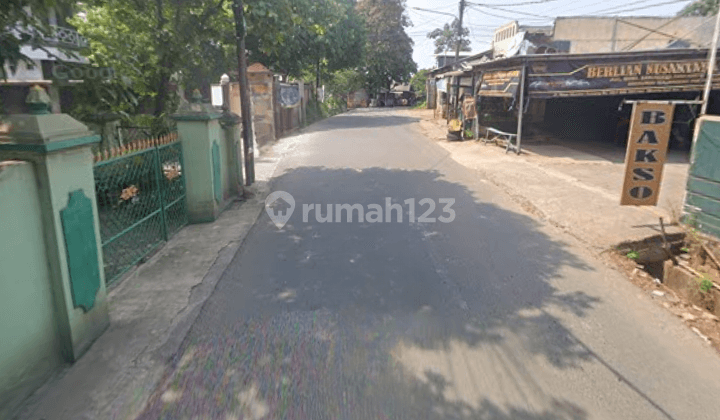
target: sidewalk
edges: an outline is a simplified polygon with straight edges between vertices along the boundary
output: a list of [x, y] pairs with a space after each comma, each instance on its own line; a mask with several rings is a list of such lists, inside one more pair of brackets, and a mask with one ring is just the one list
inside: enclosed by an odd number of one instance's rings
[[293, 137], [280, 140], [256, 159], [256, 182], [251, 188], [255, 196], [246, 201], [233, 203], [214, 223], [190, 225], [181, 230], [156, 254], [129, 274], [122, 282], [109, 293], [111, 323], [109, 328], [76, 363], [65, 368], [29, 398], [15, 418], [38, 420], [123, 419], [134, 420], [144, 407], [148, 398], [162, 378], [170, 359], [175, 354], [200, 311], [203, 304], [240, 247], [249, 231], [262, 211], [270, 180], [280, 159], [293, 145]]
[[446, 141], [445, 120], [432, 118], [432, 110], [407, 110], [408, 115], [419, 118], [418, 130], [447, 150], [452, 159], [481, 173], [482, 178], [500, 187], [529, 212], [557, 226], [597, 251], [603, 251], [625, 241], [640, 240], [660, 233], [659, 217], [663, 217], [668, 233], [680, 232], [679, 227], [666, 225], [676, 222], [681, 211], [688, 166], [683, 156], [670, 156], [664, 171], [659, 205], [655, 207], [619, 206], [620, 194], [624, 173], [623, 152], [599, 145], [587, 144], [570, 146], [560, 141], [549, 143], [527, 142], [520, 156], [511, 153], [505, 154], [505, 148], [474, 141]]

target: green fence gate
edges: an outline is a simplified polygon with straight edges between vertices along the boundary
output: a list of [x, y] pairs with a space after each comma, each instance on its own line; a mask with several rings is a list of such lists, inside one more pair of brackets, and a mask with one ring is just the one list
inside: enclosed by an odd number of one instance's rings
[[167, 240], [187, 223], [186, 193], [181, 142], [177, 141], [178, 136], [175, 133], [155, 139], [137, 141], [121, 149], [115, 149], [97, 154], [94, 173], [106, 283], [110, 284]]

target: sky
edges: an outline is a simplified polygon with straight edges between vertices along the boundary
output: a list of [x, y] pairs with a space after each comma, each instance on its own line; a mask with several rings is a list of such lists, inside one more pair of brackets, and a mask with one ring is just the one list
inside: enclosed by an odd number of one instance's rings
[[[465, 10], [464, 25], [470, 30], [471, 46], [473, 52], [480, 52], [488, 49], [494, 29], [513, 20], [517, 20], [522, 25], [552, 25], [552, 18], [559, 16], [673, 16], [691, 1], [647, 0], [467, 0], [469, 6]], [[459, 0], [406, 0], [406, 10], [414, 26], [405, 29], [415, 42], [413, 57], [419, 69], [432, 67], [434, 63], [434, 47], [433, 40], [426, 38], [427, 33], [454, 20], [451, 16], [413, 9], [419, 8], [457, 15]], [[485, 13], [476, 6], [469, 4], [471, 1], [505, 9], [501, 10], [484, 8]], [[535, 4], [513, 5], [531, 2]], [[508, 12], [513, 10], [518, 13]]]

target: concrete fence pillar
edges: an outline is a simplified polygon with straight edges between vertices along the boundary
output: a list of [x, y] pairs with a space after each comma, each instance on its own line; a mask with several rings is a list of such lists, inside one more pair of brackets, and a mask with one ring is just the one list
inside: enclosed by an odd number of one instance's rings
[[178, 136], [182, 144], [184, 165], [183, 169], [186, 179], [186, 192], [188, 211], [188, 218], [190, 223], [200, 223], [214, 221], [218, 217], [228, 198], [224, 192], [228, 185], [227, 180], [229, 172], [224, 163], [226, 154], [225, 147], [225, 142], [221, 132], [220, 119], [222, 115], [209, 104], [202, 103], [202, 95], [196, 90], [190, 103], [184, 103], [172, 117], [177, 123]]
[[248, 67], [248, 82], [253, 105], [253, 121], [255, 137], [258, 148], [262, 150], [265, 147], [272, 144], [276, 140], [275, 131], [275, 117], [273, 95], [273, 83], [274, 77], [272, 72], [258, 62]]
[[[100, 136], [94, 135], [86, 126], [67, 115], [49, 113], [51, 99], [41, 87], [36, 86], [31, 89], [27, 102], [32, 114], [13, 115], [8, 118], [10, 128], [7, 134], [0, 136], [0, 160], [13, 159], [32, 161], [38, 185], [39, 201], [46, 255], [34, 263], [47, 265], [54, 303], [55, 323], [64, 359], [71, 362], [77, 360], [109, 325], [109, 320], [98, 215], [94, 182], [92, 146], [100, 141]], [[0, 238], [0, 240], [20, 241], [24, 238]], [[21, 276], [9, 281], [24, 281]]]
[[226, 147], [229, 177], [230, 185], [228, 186], [230, 194], [239, 197], [243, 196], [244, 192], [243, 162], [241, 130], [241, 116], [225, 111], [220, 119], [220, 124], [223, 130]]

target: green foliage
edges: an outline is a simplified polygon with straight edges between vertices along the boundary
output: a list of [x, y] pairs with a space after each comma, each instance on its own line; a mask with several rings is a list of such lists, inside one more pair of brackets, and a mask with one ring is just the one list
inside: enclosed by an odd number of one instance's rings
[[677, 15], [684, 16], [712, 16], [718, 14], [718, 6], [719, 0], [697, 0], [684, 7]]
[[301, 77], [306, 70], [312, 68], [314, 77], [320, 73], [355, 67], [361, 64], [365, 35], [362, 19], [349, 2], [342, 0], [266, 0], [246, 3], [247, 38], [246, 43], [252, 61], [258, 61], [275, 71], [295, 77]]
[[182, 74], [190, 89], [197, 87], [198, 82], [208, 83], [218, 77], [234, 61], [233, 50], [226, 42], [233, 39], [227, 31], [233, 28], [228, 22], [231, 13], [225, 1], [212, 0], [158, 0], [154, 2], [117, 0], [91, 0], [83, 4], [85, 18], [75, 17], [71, 22], [90, 42], [88, 57], [93, 64], [115, 68], [115, 73], [130, 80], [132, 89], [139, 98], [139, 103], [151, 108], [156, 117], [175, 110], [170, 107], [176, 98], [171, 82]]
[[428, 77], [430, 70], [428, 69], [421, 69], [411, 77], [410, 84], [415, 92], [419, 95], [425, 95], [426, 91], [426, 81]]
[[[92, 0], [83, 3], [85, 18], [76, 17], [72, 22], [90, 42], [88, 57], [93, 64], [114, 68], [116, 73], [129, 80], [132, 90], [138, 97], [136, 113], [151, 112], [156, 117], [173, 112], [177, 99], [177, 85], [181, 83], [187, 92], [197, 88], [205, 92], [225, 72], [237, 77], [237, 65], [235, 23], [231, 0]], [[350, 3], [344, 0], [260, 0], [244, 3], [246, 48], [249, 52], [250, 62], [261, 62], [272, 70], [299, 78], [309, 69], [331, 72], [360, 65], [365, 42], [363, 21]]]
[[331, 74], [327, 82], [326, 88], [329, 93], [334, 96], [338, 96], [346, 100], [349, 93], [355, 92], [365, 86], [365, 77], [358, 69], [346, 69], [344, 70], [339, 70]]
[[413, 105], [412, 109], [423, 109], [427, 108], [427, 101], [417, 103], [414, 107]]
[[324, 118], [328, 116], [327, 111], [323, 108], [323, 104], [313, 98], [308, 101], [308, 105], [306, 111], [306, 124], [311, 124]]
[[455, 52], [459, 41], [460, 45], [460, 51], [471, 51], [471, 42], [469, 38], [469, 28], [460, 27], [459, 18], [455, 18], [452, 24], [445, 23], [445, 24], [442, 28], [438, 28], [428, 33], [427, 37], [434, 40], [435, 49], [434, 53], [437, 54], [449, 52]]
[[407, 83], [411, 75], [417, 71], [417, 64], [412, 60], [413, 42], [404, 29], [412, 25], [405, 12], [405, 0], [364, 0], [358, 4], [358, 10], [365, 19], [367, 31], [367, 40], [365, 46], [365, 67], [368, 87], [370, 93], [376, 93], [384, 89], [390, 89], [393, 83]]
[[626, 256], [627, 258], [635, 260], [635, 259], [639, 258], [639, 253], [636, 251], [631, 251], [626, 254]]
[[712, 281], [707, 274], [703, 273], [701, 277], [697, 279], [699, 288], [702, 293], [708, 293], [713, 287], [713, 283]]
[[689, 253], [690, 251], [691, 250], [687, 247], [681, 247], [683, 248], [679, 249], [685, 253]]
[[343, 98], [336, 96], [330, 96], [323, 104], [326, 115], [329, 116], [335, 115], [347, 111], [347, 102]]
[[689, 213], [685, 215], [684, 214], [683, 221], [684, 223], [689, 226], [694, 230], [698, 228], [697, 214], [693, 213]]

